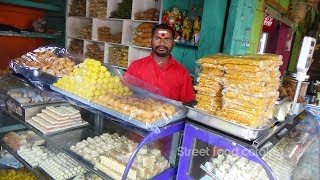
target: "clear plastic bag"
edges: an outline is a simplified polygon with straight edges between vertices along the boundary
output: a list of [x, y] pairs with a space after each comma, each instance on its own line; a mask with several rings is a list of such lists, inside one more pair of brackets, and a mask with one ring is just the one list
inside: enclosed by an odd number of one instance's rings
[[20, 74], [29, 80], [33, 84], [37, 87], [44, 90], [46, 85], [51, 84], [57, 81], [57, 78], [70, 73], [78, 62], [82, 61], [83, 57], [80, 55], [70, 54], [63, 48], [52, 46], [44, 46], [38, 48], [31, 52], [25, 54], [18, 58], [11, 60], [9, 64], [10, 67], [15, 73]]
[[241, 101], [250, 104], [259, 105], [263, 105], [268, 104], [273, 102], [273, 104], [278, 96], [279, 95], [276, 95], [272, 97], [256, 97], [235, 92], [231, 91], [224, 91], [224, 98], [233, 99], [237, 100], [241, 102]]
[[62, 98], [63, 100], [62, 96], [56, 93], [45, 91], [41, 91], [36, 89], [30, 88], [18, 88], [16, 89], [12, 89], [7, 92], [7, 94], [17, 101], [22, 104], [33, 104], [42, 103], [55, 102], [59, 102], [63, 101]]
[[258, 116], [247, 112], [235, 109], [229, 108], [224, 108], [220, 111], [217, 111], [216, 114], [218, 116], [226, 119], [232, 121], [236, 122], [236, 123], [245, 125], [250, 127], [257, 128], [264, 125], [267, 121], [268, 119], [267, 115], [262, 115]]
[[179, 102], [162, 97], [158, 95], [152, 94], [135, 94], [128, 96], [118, 96], [110, 94], [102, 95], [97, 99], [92, 102], [98, 104], [108, 109], [101, 109], [102, 111], [106, 111], [110, 114], [120, 118], [121, 119], [148, 130], [152, 129], [155, 130], [159, 127], [163, 126], [169, 123], [183, 118], [186, 112], [186, 108]]

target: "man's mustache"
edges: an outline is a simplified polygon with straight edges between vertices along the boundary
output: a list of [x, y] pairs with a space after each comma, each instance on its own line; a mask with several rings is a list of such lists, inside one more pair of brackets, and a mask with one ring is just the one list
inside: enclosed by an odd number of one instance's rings
[[168, 47], [164, 46], [156, 46], [156, 49], [161, 48], [166, 48], [164, 49], [168, 50]]

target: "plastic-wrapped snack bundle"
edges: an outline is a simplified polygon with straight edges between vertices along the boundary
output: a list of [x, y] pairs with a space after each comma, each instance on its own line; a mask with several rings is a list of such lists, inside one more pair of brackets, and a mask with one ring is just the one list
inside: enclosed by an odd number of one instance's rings
[[278, 91], [279, 79], [280, 73], [278, 69], [282, 62], [282, 57], [278, 55], [247, 55], [243, 56], [237, 56], [221, 59], [219, 62], [224, 65], [226, 73], [224, 77], [224, 86], [222, 102], [222, 111], [217, 114], [220, 116], [234, 120], [238, 123], [244, 124], [252, 127], [256, 127], [266, 122], [270, 115], [276, 99], [279, 95]]
[[264, 123], [264, 120], [266, 120], [265, 116], [257, 116], [253, 114], [249, 113], [239, 110], [229, 108], [225, 108], [221, 111], [217, 111], [216, 114], [216, 115], [231, 121], [233, 121], [237, 123], [252, 127], [257, 127]]
[[223, 77], [225, 73], [224, 71], [219, 69], [207, 67], [202, 67], [201, 72], [201, 73], [209, 76], [210, 75]]
[[199, 73], [198, 75], [199, 77], [197, 79], [198, 83], [201, 79], [211, 80], [212, 81], [223, 82], [223, 76], [214, 76], [207, 74]]
[[201, 67], [201, 73], [198, 74], [197, 82], [198, 82], [197, 86], [194, 86], [195, 90], [197, 90], [197, 96], [196, 94], [197, 104], [195, 108], [210, 114], [215, 114], [215, 111], [220, 110], [222, 106], [222, 98], [223, 80], [225, 72], [223, 65], [220, 65], [220, 61], [228, 56], [222, 54], [218, 54], [213, 56], [205, 57], [198, 60], [198, 63]]

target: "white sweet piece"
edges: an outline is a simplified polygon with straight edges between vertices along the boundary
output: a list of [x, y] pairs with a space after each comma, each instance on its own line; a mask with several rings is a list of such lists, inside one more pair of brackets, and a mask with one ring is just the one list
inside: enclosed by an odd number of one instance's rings
[[211, 162], [207, 162], [206, 161], [205, 166], [208, 170], [208, 171], [213, 172], [214, 168], [213, 164]]

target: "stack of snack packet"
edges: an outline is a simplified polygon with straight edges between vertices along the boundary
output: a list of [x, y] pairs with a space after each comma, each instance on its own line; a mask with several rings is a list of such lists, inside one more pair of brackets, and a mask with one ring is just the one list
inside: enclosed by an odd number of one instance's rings
[[[282, 56], [273, 54], [266, 54], [260, 55], [254, 54], [256, 55], [232, 56], [220, 55], [211, 57], [209, 61], [207, 58], [204, 60], [199, 60], [203, 70], [199, 76], [201, 77], [203, 72], [207, 72], [208, 66], [220, 70], [224, 72], [221, 83], [222, 85], [222, 96], [221, 100], [222, 104], [221, 110], [216, 110], [213, 114], [232, 121], [252, 127], [256, 127], [267, 121], [272, 115], [275, 102], [279, 95], [277, 90], [279, 86], [279, 78], [281, 74], [279, 71], [279, 67], [282, 63]], [[216, 86], [206, 87], [211, 90], [216, 89]], [[219, 77], [212, 74], [210, 78]], [[202, 106], [201, 100], [199, 105]]]
[[198, 63], [201, 67], [201, 71], [198, 75], [197, 81], [197, 85], [194, 87], [197, 92], [196, 96], [197, 104], [195, 107], [196, 108], [207, 113], [214, 115], [217, 110], [221, 110], [222, 106], [222, 96], [223, 84], [223, 80], [225, 73], [223, 66], [218, 63], [219, 59], [222, 59], [226, 57], [225, 55], [219, 55], [212, 56], [199, 59]]

